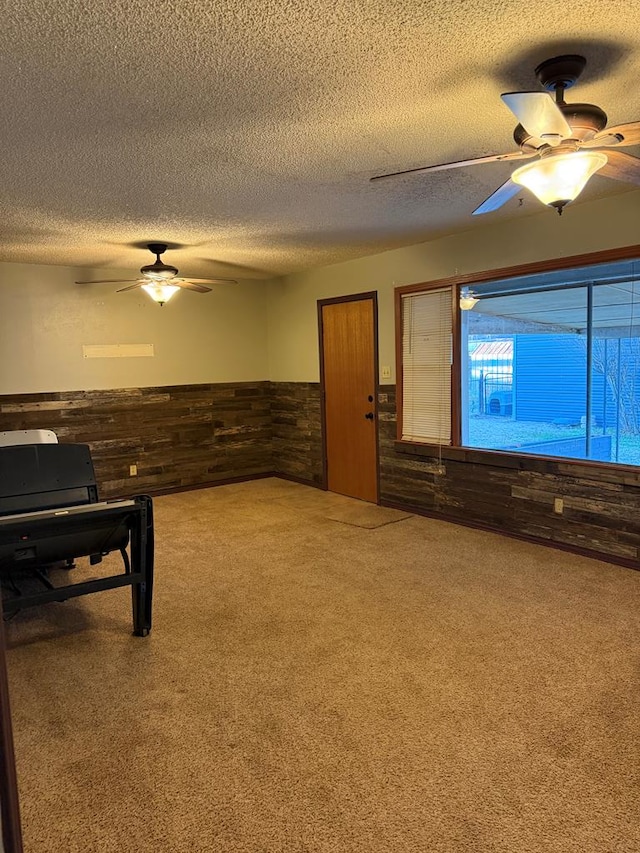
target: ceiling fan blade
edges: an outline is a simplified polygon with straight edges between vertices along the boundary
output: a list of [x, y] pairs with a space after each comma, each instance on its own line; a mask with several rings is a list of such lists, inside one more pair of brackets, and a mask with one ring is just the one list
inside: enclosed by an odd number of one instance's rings
[[80, 285], [95, 284], [118, 283], [128, 283], [134, 280], [129, 279], [127, 280], [103, 280], [81, 281], [76, 281], [75, 283]]
[[455, 161], [448, 163], [414, 168], [375, 176], [369, 179], [372, 181], [414, 173], [423, 172], [431, 172], [440, 171], [485, 163], [526, 159], [536, 156], [536, 152], [524, 152], [518, 151], [504, 154], [492, 155], [471, 159]]
[[205, 284], [230, 283], [233, 284], [238, 284], [237, 280], [221, 278], [200, 278], [186, 277], [188, 278], [179, 280], [185, 280], [192, 283]]
[[497, 210], [520, 191], [521, 187], [510, 179], [509, 179], [493, 193], [478, 207], [474, 210], [472, 215], [479, 215]]
[[175, 280], [169, 283], [176, 286], [181, 288], [201, 293], [211, 292], [213, 288], [199, 284], [195, 284], [191, 281], [181, 280]]
[[640, 185], [640, 159], [620, 151], [611, 151], [607, 153], [608, 161], [596, 174], [622, 181]]
[[118, 290], [117, 292], [123, 292], [130, 291], [137, 288], [141, 287], [145, 282], [143, 281], [139, 281], [132, 284], [127, 287], [119, 289]]
[[517, 92], [501, 94], [501, 98], [528, 133], [545, 141], [552, 144], [555, 139], [559, 140], [572, 136], [572, 130], [561, 111], [549, 93], [545, 92]]
[[619, 146], [624, 144], [622, 135], [611, 133], [604, 131], [592, 138], [579, 143], [580, 149], [589, 149], [598, 148]]
[[617, 143], [611, 143], [623, 146], [640, 145], [640, 121], [638, 121], [607, 128], [597, 135], [588, 143], [587, 147], [595, 147], [594, 142], [600, 145], [612, 144], [606, 142], [602, 143], [599, 140], [617, 136], [622, 137]]

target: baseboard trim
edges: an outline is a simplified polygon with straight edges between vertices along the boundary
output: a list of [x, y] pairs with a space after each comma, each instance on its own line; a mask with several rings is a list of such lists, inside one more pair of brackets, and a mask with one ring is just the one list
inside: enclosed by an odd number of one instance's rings
[[464, 521], [446, 514], [428, 510], [399, 502], [381, 500], [380, 505], [421, 516], [480, 530], [535, 544], [617, 565], [640, 572], [640, 562], [631, 559], [555, 541], [502, 529], [498, 527], [473, 521]]
[[321, 483], [318, 483], [314, 481], [280, 472], [277, 472], [272, 475], [280, 479], [319, 489], [320, 490], [327, 491], [326, 486]]
[[120, 497], [130, 497], [143, 492], [153, 497], [211, 488], [269, 478], [277, 478], [326, 491], [326, 487], [314, 481], [280, 472], [273, 471], [254, 474], [232, 477], [201, 483], [154, 489], [141, 489], [120, 494]]
[[141, 489], [140, 490], [124, 493], [120, 497], [130, 497], [137, 494], [143, 493], [155, 497], [165, 495], [212, 488], [220, 486], [228, 485], [279, 476], [276, 472], [265, 472], [263, 473], [225, 478], [213, 481], [195, 484], [190, 484], [164, 488], [154, 489]]

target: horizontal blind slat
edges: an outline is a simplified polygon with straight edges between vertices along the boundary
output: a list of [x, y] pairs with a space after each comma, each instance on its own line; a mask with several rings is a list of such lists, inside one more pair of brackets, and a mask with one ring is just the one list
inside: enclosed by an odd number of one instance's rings
[[402, 414], [403, 438], [411, 440], [432, 441], [436, 443], [450, 443], [451, 437], [452, 296], [451, 288], [407, 295], [402, 298], [403, 342], [403, 409]]

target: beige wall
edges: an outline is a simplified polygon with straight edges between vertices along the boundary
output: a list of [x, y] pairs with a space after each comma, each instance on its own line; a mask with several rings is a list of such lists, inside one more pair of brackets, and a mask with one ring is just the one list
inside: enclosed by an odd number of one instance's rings
[[[141, 292], [116, 294], [117, 285], [75, 286], [75, 278], [126, 278], [131, 271], [79, 270], [59, 266], [0, 264], [0, 394], [261, 380], [290, 381], [318, 381], [317, 299], [372, 290], [378, 291], [380, 366], [389, 366], [395, 382], [393, 287], [486, 269], [640, 243], [640, 192], [635, 191], [569, 208], [561, 219], [550, 209], [514, 221], [480, 227], [464, 233], [278, 279], [215, 287], [212, 293], [204, 295], [181, 293], [162, 309]], [[153, 358], [83, 359], [82, 344], [152, 343], [156, 354]]]
[[[160, 307], [142, 292], [116, 293], [117, 285], [78, 286], [74, 282], [80, 272], [73, 268], [40, 265], [0, 264], [0, 394], [219, 382], [268, 380], [266, 310], [267, 286], [263, 281], [213, 287], [213, 292], [203, 295], [179, 292], [168, 305]], [[83, 344], [120, 344], [125, 343], [154, 344], [153, 358], [116, 358], [84, 359]], [[82, 279], [127, 278], [132, 271], [82, 269]]]
[[422, 282], [471, 272], [596, 251], [610, 248], [640, 244], [640, 192], [635, 191], [567, 208], [561, 219], [550, 209], [542, 209], [539, 214], [496, 225], [489, 224], [461, 234], [283, 278], [270, 284], [269, 305], [269, 339], [270, 379], [277, 381], [319, 381], [319, 367], [317, 324], [317, 300], [334, 296], [377, 290], [379, 303], [379, 344], [380, 366], [390, 365], [392, 373], [391, 381], [395, 381], [394, 319], [393, 290], [395, 286]]

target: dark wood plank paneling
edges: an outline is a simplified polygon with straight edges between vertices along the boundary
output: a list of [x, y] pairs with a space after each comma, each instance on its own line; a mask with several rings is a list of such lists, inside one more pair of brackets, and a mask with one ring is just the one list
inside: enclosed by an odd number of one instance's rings
[[[101, 496], [106, 497], [174, 488], [184, 488], [239, 477], [248, 477], [273, 471], [271, 448], [271, 383], [233, 383], [4, 396], [0, 398], [0, 430], [48, 428], [56, 432], [60, 441], [90, 444]], [[129, 477], [129, 464], [138, 464], [138, 477]]]
[[323, 470], [320, 393], [320, 383], [271, 382], [272, 399], [271, 403], [274, 468], [277, 473], [319, 485], [323, 485]]
[[[323, 484], [320, 388], [318, 383], [260, 382], [0, 397], [0, 429], [53, 428], [63, 441], [87, 442], [91, 447], [103, 496], [189, 487], [273, 472], [317, 485]], [[640, 470], [540, 459], [457, 448], [410, 447], [397, 443], [395, 385], [379, 387], [380, 494], [383, 503], [588, 553], [636, 566], [640, 553]], [[564, 511], [561, 516], [553, 512], [554, 497], [563, 497]], [[127, 470], [133, 461], [139, 465], [139, 477], [130, 479]]]
[[[381, 496], [383, 502], [461, 522], [579, 550], [634, 565], [640, 556], [640, 471], [533, 458], [514, 455], [510, 457], [457, 448], [423, 448], [400, 445], [396, 439], [396, 402], [394, 386], [382, 386], [379, 391], [380, 428]], [[563, 498], [564, 512], [556, 515], [553, 510], [555, 497]]]

